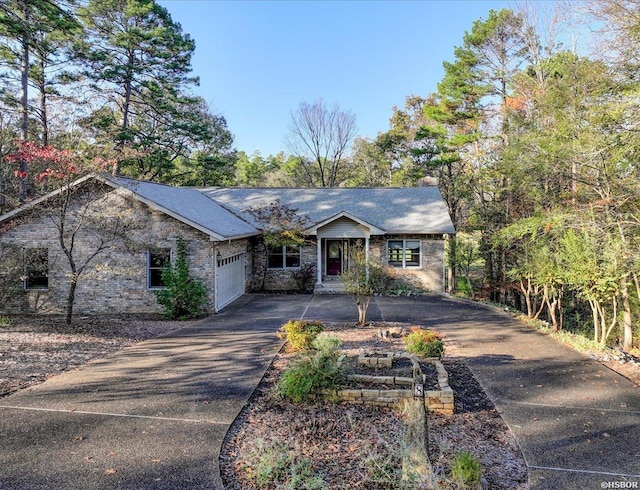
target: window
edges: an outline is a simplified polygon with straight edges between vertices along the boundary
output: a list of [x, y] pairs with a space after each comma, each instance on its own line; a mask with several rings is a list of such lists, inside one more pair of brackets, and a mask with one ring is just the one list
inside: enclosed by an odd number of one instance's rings
[[401, 268], [416, 267], [420, 267], [421, 263], [421, 242], [418, 240], [390, 240], [388, 243], [388, 264], [393, 267]]
[[301, 247], [297, 246], [283, 246], [281, 247], [270, 247], [268, 251], [268, 269], [298, 268], [300, 267]]
[[164, 287], [164, 284], [162, 280], [162, 272], [164, 268], [170, 264], [171, 253], [170, 249], [150, 249], [147, 254], [147, 285], [149, 289], [160, 288]]
[[24, 279], [24, 285], [25, 289], [48, 289], [48, 249], [44, 248], [31, 248], [25, 250], [24, 259], [24, 266], [25, 270]]

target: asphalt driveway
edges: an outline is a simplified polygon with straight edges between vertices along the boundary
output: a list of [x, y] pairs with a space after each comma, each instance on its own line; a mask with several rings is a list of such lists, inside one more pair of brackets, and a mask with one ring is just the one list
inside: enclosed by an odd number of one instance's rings
[[40, 385], [0, 399], [0, 489], [83, 489], [222, 489], [218, 466], [219, 450], [226, 432], [261, 378], [282, 342], [273, 334], [285, 320], [302, 316], [312, 296], [272, 296], [246, 295], [221, 313], [190, 325], [165, 337], [142, 342], [108, 357], [55, 377]]
[[[347, 296], [308, 296], [246, 295], [218, 314], [162, 338], [150, 340], [0, 400], [0, 489], [221, 489], [217, 460], [224, 435], [282, 344], [274, 333], [286, 319], [300, 317], [332, 321], [356, 319], [356, 308]], [[436, 328], [446, 334], [452, 351], [467, 358], [469, 365], [515, 434], [529, 466], [532, 489], [636, 488], [640, 478], [640, 389], [621, 376], [525, 326], [498, 310], [437, 295], [417, 298], [374, 297], [368, 319], [413, 323]]]

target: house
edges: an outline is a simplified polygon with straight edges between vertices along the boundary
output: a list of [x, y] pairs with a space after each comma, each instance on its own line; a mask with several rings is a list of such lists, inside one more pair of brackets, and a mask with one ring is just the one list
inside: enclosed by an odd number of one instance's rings
[[[443, 291], [444, 252], [445, 236], [456, 233], [437, 187], [388, 188], [183, 188], [111, 176], [91, 175], [72, 182], [66, 230], [77, 230], [73, 245], [76, 263], [82, 264], [95, 254], [78, 282], [75, 303], [76, 313], [125, 312], [160, 312], [153, 290], [162, 287], [161, 270], [174, 256], [178, 236], [185, 240], [192, 275], [205, 283], [209, 291], [210, 310], [218, 311], [246, 292], [263, 287], [272, 291], [296, 289], [295, 273], [304, 268], [312, 272], [316, 291], [330, 290], [347, 268], [350, 249], [360, 243], [374, 257], [430, 291]], [[64, 309], [69, 285], [69, 261], [59, 243], [58, 211], [50, 207], [62, 191], [56, 191], [0, 217], [0, 258], [1, 276], [11, 283], [15, 293], [0, 306], [0, 311], [57, 313]], [[278, 199], [306, 219], [307, 246], [272, 249], [265, 255], [259, 225], [247, 209], [270, 205]], [[6, 269], [11, 257], [21, 274], [11, 274]]]

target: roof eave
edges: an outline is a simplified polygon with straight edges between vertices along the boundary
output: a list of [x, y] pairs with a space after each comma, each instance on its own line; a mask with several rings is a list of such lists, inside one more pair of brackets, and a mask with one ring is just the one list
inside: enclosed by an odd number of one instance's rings
[[125, 194], [133, 196], [136, 199], [153, 209], [161, 212], [209, 236], [212, 241], [224, 241], [230, 239], [187, 218], [163, 206], [152, 200], [142, 196], [127, 188], [122, 186], [116, 185], [115, 188]]
[[386, 234], [386, 231], [364, 220], [363, 220], [352, 214], [344, 211], [342, 211], [334, 215], [319, 222], [314, 224], [306, 229], [310, 235], [317, 235], [318, 229], [331, 223], [343, 217], [345, 217], [359, 224], [368, 228], [371, 235], [382, 235]]
[[0, 217], [0, 223], [7, 221], [23, 212], [31, 210], [40, 204], [60, 194], [65, 190], [82, 184], [89, 179], [98, 177], [94, 174], [88, 174], [53, 191], [18, 207], [1, 216]]

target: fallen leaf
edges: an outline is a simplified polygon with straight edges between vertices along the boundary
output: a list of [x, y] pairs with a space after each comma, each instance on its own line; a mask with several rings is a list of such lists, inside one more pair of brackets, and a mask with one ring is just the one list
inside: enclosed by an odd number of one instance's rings
[[112, 475], [116, 473], [118, 471], [110, 467], [110, 469], [105, 470], [105, 474], [108, 475]]

